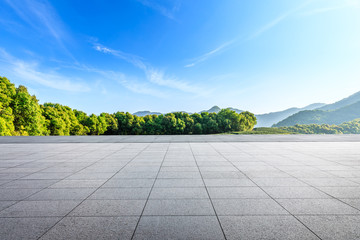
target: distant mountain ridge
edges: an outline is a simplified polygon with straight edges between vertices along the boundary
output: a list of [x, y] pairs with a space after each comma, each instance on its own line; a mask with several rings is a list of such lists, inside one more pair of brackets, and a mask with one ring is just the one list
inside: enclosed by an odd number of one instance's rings
[[158, 112], [142, 111], [138, 111], [132, 114], [140, 117], [142, 117], [148, 115], [160, 115], [163, 113]]
[[[360, 102], [360, 91], [359, 91], [346, 98], [331, 104], [317, 103], [311, 104], [302, 108], [290, 108], [282, 111], [272, 112], [264, 114], [255, 114], [257, 121], [256, 127], [287, 126], [290, 126], [298, 124], [340, 124], [347, 121], [351, 121], [356, 118], [360, 118], [360, 109], [357, 108], [357, 103]], [[160, 115], [163, 114], [159, 112], [143, 111], [139, 111], [133, 114], [138, 116], [155, 115], [153, 114]], [[217, 113], [223, 109], [216, 105], [207, 110], [200, 111], [199, 113], [205, 112], [212, 113]], [[227, 108], [238, 113], [245, 111], [230, 107], [229, 107]], [[342, 114], [342, 116], [338, 116], [337, 114]], [[193, 113], [187, 112], [189, 114]]]
[[301, 111], [290, 116], [284, 119], [273, 125], [274, 127], [287, 126], [292, 126], [298, 124], [339, 124], [356, 119], [356, 118], [360, 118], [360, 92], [357, 92], [348, 97], [331, 104], [327, 104], [318, 108], [314, 109], [310, 111]]
[[215, 106], [211, 107], [209, 110], [205, 110], [198, 112], [200, 113], [204, 112], [213, 113], [218, 113], [221, 109], [221, 108], [217, 106]]
[[337, 109], [350, 105], [359, 101], [360, 101], [360, 91], [358, 92], [353, 94], [348, 97], [336, 102], [332, 104], [328, 104], [317, 109], [322, 110], [333, 110]]
[[321, 103], [315, 103], [309, 105], [302, 108], [290, 108], [282, 111], [266, 113], [267, 114], [257, 114], [255, 115], [257, 119], [257, 123], [256, 127], [270, 127], [274, 124], [275, 124], [284, 119], [294, 114], [304, 110], [312, 110], [323, 106], [327, 104]]
[[274, 127], [291, 126], [298, 124], [334, 124], [336, 125], [351, 121], [360, 117], [360, 101], [352, 104], [335, 110], [324, 111], [319, 109], [302, 111], [295, 114], [283, 120], [278, 123], [273, 125]]
[[[138, 116], [143, 116], [141, 117], [148, 115], [160, 115], [164, 113], [157, 112], [153, 112], [146, 110], [142, 111], [138, 111], [132, 114]], [[221, 108], [217, 106], [214, 106], [210, 108], [211, 109], [200, 111], [199, 113], [205, 112], [212, 113], [217, 113], [221, 111]], [[236, 113], [240, 113], [244, 111], [234, 108], [230, 107], [226, 109], [229, 109], [235, 111]], [[173, 111], [172, 113], [176, 112], [180, 112], [185, 113], [192, 114], [191, 112], [181, 111]]]
[[[199, 112], [200, 113], [204, 112], [213, 113], [217, 113], [221, 111], [221, 108], [217, 106], [214, 106], [208, 110], [204, 110]], [[237, 109], [235, 108], [229, 107], [225, 109], [229, 109], [236, 112], [237, 113], [245, 112], [242, 110]]]

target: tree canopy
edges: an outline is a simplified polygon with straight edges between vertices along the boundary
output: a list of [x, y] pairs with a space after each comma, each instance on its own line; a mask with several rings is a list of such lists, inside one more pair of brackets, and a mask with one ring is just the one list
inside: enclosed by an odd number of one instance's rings
[[229, 109], [223, 109], [217, 113], [210, 113], [206, 112], [190, 114], [182, 112], [178, 112], [156, 115], [147, 115], [142, 117], [126, 112], [106, 113], [88, 115], [84, 112], [56, 103], [49, 103], [39, 104], [37, 98], [29, 94], [26, 87], [22, 86], [17, 87], [4, 77], [0, 77], [0, 136], [23, 135], [128, 135], [136, 135], [145, 134], [150, 135], [169, 134], [209, 134], [222, 133], [232, 131], [243, 131], [252, 130], [256, 123], [256, 117], [251, 112], [245, 112], [237, 113]]

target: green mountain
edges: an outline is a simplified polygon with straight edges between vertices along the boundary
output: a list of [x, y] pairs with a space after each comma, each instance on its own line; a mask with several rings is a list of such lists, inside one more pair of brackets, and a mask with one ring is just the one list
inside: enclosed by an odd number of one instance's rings
[[333, 124], [337, 125], [346, 122], [351, 121], [355, 119], [360, 118], [360, 101], [357, 102], [338, 109], [326, 111], [318, 109], [314, 110], [308, 110], [299, 112], [283, 120], [278, 123], [273, 125], [273, 127], [292, 126], [298, 124], [304, 125], [307, 124]]
[[148, 115], [161, 115], [161, 113], [159, 112], [142, 111], [138, 111], [138, 112], [133, 113], [133, 115], [140, 116], [142, 117]]
[[234, 108], [229, 107], [228, 109], [232, 110], [233, 111], [234, 111], [239, 114], [240, 113], [245, 111]]
[[299, 125], [291, 126], [276, 128], [267, 128], [269, 129], [273, 129], [276, 131], [283, 131], [291, 133], [308, 134], [360, 134], [360, 119], [356, 119], [349, 122], [345, 122], [339, 125], [320, 124]]
[[[138, 111], [132, 114], [134, 115], [144, 117], [142, 116], [151, 115], [160, 115], [163, 113], [157, 112], [152, 112], [147, 110], [145, 111]], [[199, 113], [205, 112], [212, 113], [216, 113], [220, 112], [221, 108], [217, 106], [214, 106], [208, 110], [204, 110]], [[229, 107], [228, 109], [235, 111], [236, 113], [240, 113], [244, 111], [234, 108]], [[177, 112], [188, 113], [189, 115], [193, 114], [191, 112], [181, 111], [175, 111]], [[172, 113], [174, 113], [173, 111]]]
[[204, 112], [213, 113], [218, 113], [221, 109], [221, 108], [217, 106], [214, 106], [208, 110], [206, 110], [200, 111], [200, 113]]
[[350, 105], [360, 101], [360, 92], [358, 92], [348, 97], [336, 102], [332, 104], [328, 104], [324, 106], [317, 108], [320, 110], [334, 110]]
[[301, 111], [308, 110], [312, 110], [318, 108], [319, 108], [325, 105], [324, 103], [315, 103], [302, 108], [290, 108], [282, 111], [266, 113], [267, 114], [259, 114], [255, 115], [257, 119], [257, 123], [256, 127], [270, 127], [274, 124], [278, 123], [279, 121], [283, 120], [292, 115]]
[[[204, 110], [199, 113], [205, 112], [212, 113], [218, 113], [221, 109], [221, 108], [217, 106], [214, 106], [208, 110]], [[229, 109], [236, 112], [236, 113], [240, 113], [245, 111], [234, 108], [230, 107], [229, 107], [226, 109]]]

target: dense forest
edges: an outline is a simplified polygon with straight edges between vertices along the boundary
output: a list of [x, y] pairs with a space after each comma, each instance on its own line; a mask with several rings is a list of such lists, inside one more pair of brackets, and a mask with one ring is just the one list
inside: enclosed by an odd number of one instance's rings
[[277, 129], [285, 131], [289, 133], [310, 134], [360, 134], [360, 119], [355, 119], [355, 120], [348, 122], [343, 123], [339, 125], [333, 125], [325, 124], [317, 125], [319, 124], [299, 125], [299, 124], [292, 126], [284, 127], [280, 127]]
[[122, 112], [117, 112], [112, 114], [106, 113], [88, 115], [84, 112], [65, 106], [59, 104], [49, 103], [39, 104], [37, 98], [29, 94], [26, 87], [22, 86], [17, 87], [5, 77], [0, 77], [0, 136], [9, 136], [30, 135], [34, 136], [47, 135], [127, 135], [152, 134], [156, 135], [161, 134], [206, 134], [223, 133], [233, 131], [251, 131], [256, 124], [256, 117], [251, 112], [243, 112], [239, 114], [229, 109], [223, 109], [217, 113], [208, 113], [206, 112], [190, 114], [181, 112], [168, 113], [164, 115], [149, 115], [142, 117]]

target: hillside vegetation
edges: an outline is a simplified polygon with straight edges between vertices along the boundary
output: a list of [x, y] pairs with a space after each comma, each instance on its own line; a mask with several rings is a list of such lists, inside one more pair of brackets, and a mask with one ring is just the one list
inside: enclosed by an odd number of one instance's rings
[[360, 101], [350, 105], [334, 110], [327, 111], [321, 110], [302, 111], [291, 116], [283, 120], [278, 123], [273, 125], [274, 127], [291, 126], [298, 124], [302, 125], [313, 124], [328, 124], [333, 125], [333, 124], [337, 125], [346, 122], [351, 121], [360, 117]]
[[258, 128], [254, 128], [253, 130], [247, 131], [243, 131], [231, 132], [231, 134], [242, 135], [259, 135], [276, 134], [293, 134], [296, 132], [290, 132], [285, 129], [276, 128], [270, 127], [262, 127]]
[[360, 134], [360, 119], [355, 119], [355, 120], [348, 122], [343, 123], [339, 125], [333, 125], [325, 124], [319, 125], [315, 124], [305, 125], [298, 125], [285, 127], [275, 128], [281, 130], [288, 132], [303, 134]]
[[275, 124], [284, 119], [292, 115], [301, 111], [308, 110], [312, 110], [323, 106], [326, 104], [320, 103], [315, 103], [302, 108], [290, 108], [282, 111], [266, 113], [267, 114], [257, 114], [255, 115], [257, 119], [257, 123], [256, 128], [263, 127], [270, 127], [274, 124]]
[[55, 103], [51, 103], [39, 104], [37, 98], [29, 94], [26, 87], [22, 86], [17, 87], [5, 77], [0, 77], [0, 136], [23, 135], [97, 135], [105, 134], [112, 135], [141, 134], [201, 134], [222, 133], [232, 131], [251, 131], [256, 123], [256, 117], [251, 112], [243, 112], [239, 114], [229, 109], [223, 109], [216, 113], [207, 113], [207, 112], [191, 114], [180, 112], [170, 113], [163, 115], [147, 115], [143, 117], [133, 115], [127, 112], [106, 113], [88, 115], [84, 112], [65, 106]]
[[320, 110], [334, 110], [345, 107], [349, 105], [353, 104], [360, 101], [360, 92], [356, 92], [358, 93], [353, 94], [350, 96], [334, 103], [332, 104], [328, 104], [317, 109]]

